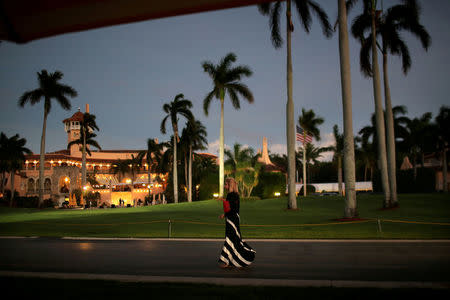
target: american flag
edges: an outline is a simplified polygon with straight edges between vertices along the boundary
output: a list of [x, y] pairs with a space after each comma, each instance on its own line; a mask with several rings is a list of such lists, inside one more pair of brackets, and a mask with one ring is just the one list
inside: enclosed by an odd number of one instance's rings
[[297, 125], [296, 128], [297, 129], [296, 136], [296, 140], [302, 142], [303, 144], [307, 143], [311, 143], [312, 141], [312, 136], [311, 136], [307, 134], [304, 137], [304, 131], [301, 127]]

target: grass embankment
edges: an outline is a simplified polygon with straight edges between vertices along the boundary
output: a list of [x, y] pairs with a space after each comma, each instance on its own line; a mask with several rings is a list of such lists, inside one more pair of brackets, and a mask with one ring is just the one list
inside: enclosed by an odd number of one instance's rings
[[[406, 194], [399, 196], [400, 207], [392, 210], [380, 210], [382, 203], [382, 195], [358, 195], [358, 210], [362, 222], [339, 222], [335, 220], [343, 217], [344, 201], [343, 197], [307, 197], [298, 201], [299, 210], [293, 211], [286, 210], [287, 198], [245, 201], [241, 203], [241, 230], [244, 238], [302, 238], [311, 239], [315, 238], [360, 239], [394, 238], [399, 239], [450, 239], [450, 197], [445, 194]], [[83, 237], [168, 237], [168, 220], [171, 219], [171, 238], [221, 238], [225, 235], [223, 221], [218, 218], [222, 211], [221, 203], [212, 200], [206, 201], [133, 208], [95, 209], [88, 210], [18, 209], [0, 208], [0, 236], [41, 236], [60, 237], [64, 236]], [[377, 219], [380, 219], [381, 233], [378, 224]]]

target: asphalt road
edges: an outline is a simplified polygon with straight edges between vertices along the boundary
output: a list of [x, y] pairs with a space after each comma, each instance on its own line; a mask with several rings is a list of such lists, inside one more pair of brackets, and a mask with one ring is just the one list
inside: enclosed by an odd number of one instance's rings
[[96, 274], [209, 278], [308, 280], [377, 281], [392, 282], [450, 282], [450, 241], [260, 241], [251, 240], [247, 242], [256, 250], [256, 260], [250, 267], [242, 269], [221, 269], [216, 266], [223, 242], [215, 240], [97, 240], [46, 238], [0, 238], [0, 273], [5, 274], [12, 272], [20, 272]]

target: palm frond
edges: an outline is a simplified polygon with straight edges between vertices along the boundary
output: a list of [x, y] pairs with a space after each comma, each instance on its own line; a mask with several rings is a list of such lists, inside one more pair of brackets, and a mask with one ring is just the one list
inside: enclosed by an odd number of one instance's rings
[[226, 85], [227, 89], [232, 89], [239, 93], [239, 94], [243, 96], [243, 98], [247, 100], [249, 103], [253, 103], [254, 102], [254, 98], [252, 93], [248, 87], [248, 86], [242, 83], [231, 83]]
[[329, 23], [328, 16], [325, 12], [320, 6], [320, 5], [313, 1], [309, 1], [309, 4], [315, 14], [318, 18], [324, 35], [328, 38], [331, 37], [332, 33], [331, 24]]
[[203, 63], [202, 61], [202, 67], [204, 71], [204, 72], [208, 73], [208, 74], [213, 80], [215, 77], [217, 72], [216, 68], [214, 64], [208, 61], [204, 61]]
[[371, 36], [361, 40], [360, 59], [360, 70], [362, 74], [366, 77], [372, 77], [372, 66], [371, 61], [372, 45]]
[[271, 40], [273, 45], [276, 49], [280, 48], [283, 44], [283, 39], [282, 39], [279, 26], [280, 18], [281, 2], [279, 1], [275, 3], [275, 4], [272, 8], [270, 15], [269, 23], [271, 30]]
[[214, 88], [212, 91], [207, 94], [203, 101], [203, 109], [206, 116], [208, 116], [209, 107], [212, 100], [215, 95], [216, 97], [216, 89], [218, 88]]
[[169, 115], [167, 115], [162, 121], [160, 127], [160, 131], [162, 134], [166, 134], [166, 122], [169, 117]]
[[257, 5], [258, 7], [259, 12], [263, 15], [269, 15], [271, 7], [271, 3], [269, 2], [264, 2], [266, 3], [261, 3]]
[[233, 107], [238, 110], [240, 107], [239, 99], [234, 89], [230, 88], [231, 89], [226, 89], [230, 97]]
[[64, 110], [69, 110], [71, 109], [71, 105], [70, 100], [63, 95], [60, 95], [55, 97], [57, 101]]
[[309, 33], [312, 20], [311, 15], [309, 8], [310, 1], [308, 0], [307, 1], [303, 0], [295, 0], [294, 2], [298, 13], [299, 15], [299, 19], [302, 24], [305, 31], [305, 32]]

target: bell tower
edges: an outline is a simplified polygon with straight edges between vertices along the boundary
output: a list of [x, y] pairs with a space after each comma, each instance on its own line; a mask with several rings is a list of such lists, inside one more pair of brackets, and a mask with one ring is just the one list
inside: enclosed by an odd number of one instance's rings
[[[80, 138], [80, 133], [81, 123], [83, 119], [84, 115], [80, 110], [78, 107], [78, 111], [69, 118], [64, 120], [63, 121], [68, 138], [67, 140], [67, 144], [71, 142]], [[70, 155], [73, 156], [77, 157], [81, 157], [80, 145], [72, 145], [69, 150], [70, 150]], [[86, 110], [88, 113], [89, 109], [89, 105], [87, 104], [86, 104]]]

